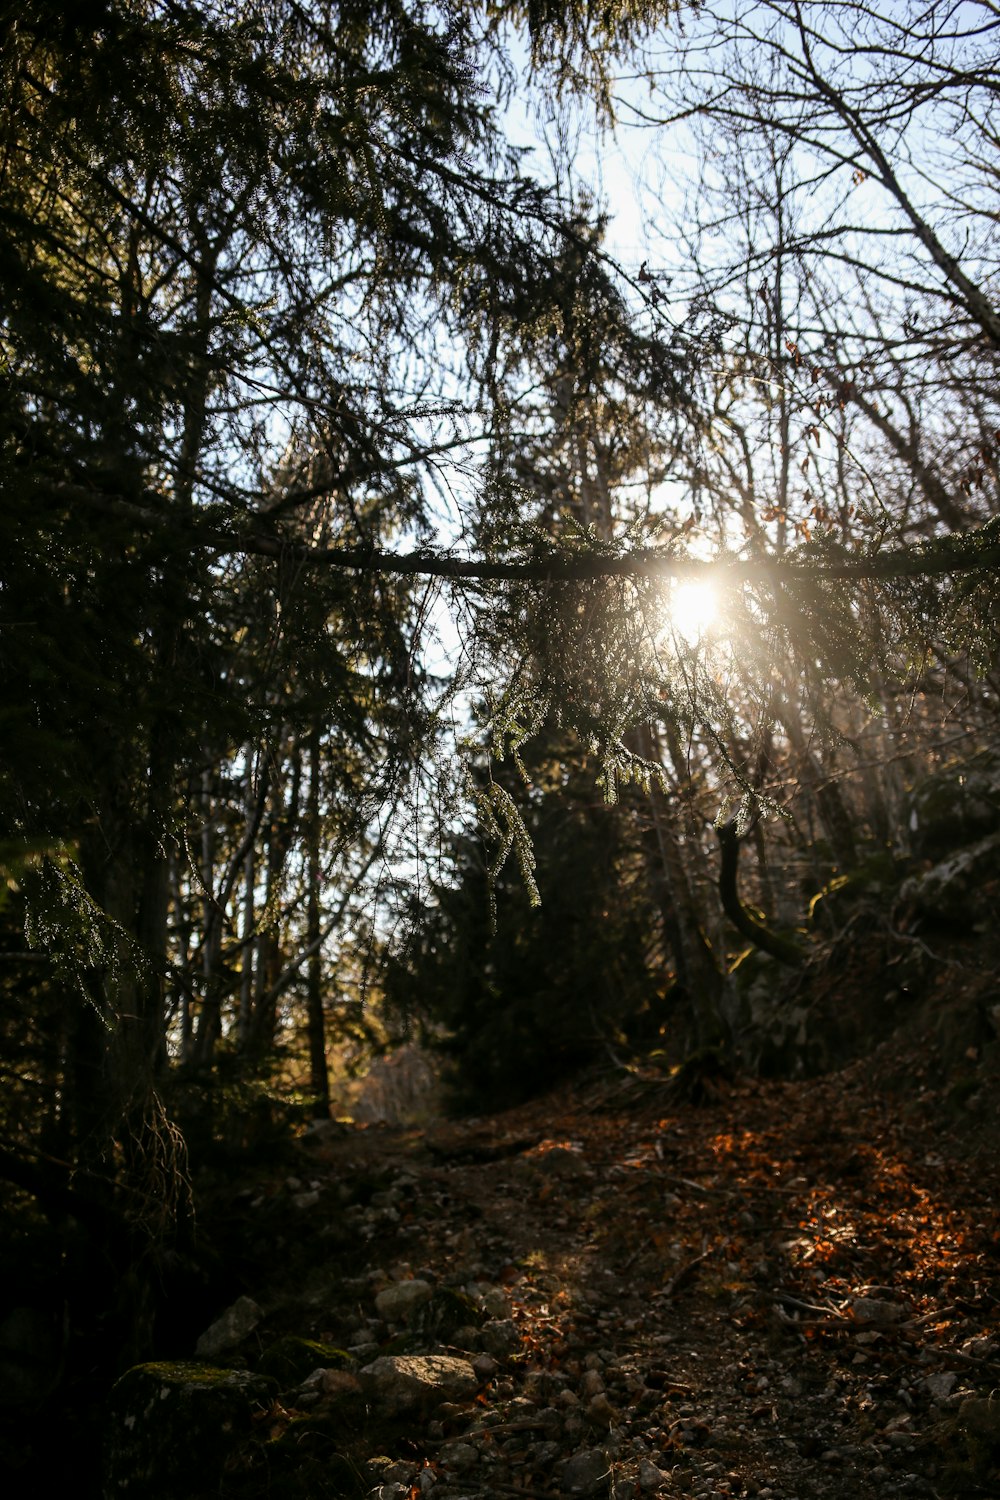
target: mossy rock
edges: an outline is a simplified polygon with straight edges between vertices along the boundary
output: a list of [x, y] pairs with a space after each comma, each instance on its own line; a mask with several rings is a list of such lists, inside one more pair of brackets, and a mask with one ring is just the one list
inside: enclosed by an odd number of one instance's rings
[[136, 1496], [144, 1500], [194, 1500], [217, 1494], [221, 1478], [251, 1441], [255, 1418], [270, 1408], [276, 1391], [274, 1382], [261, 1375], [192, 1362], [152, 1362], [133, 1367], [117, 1381], [111, 1393], [105, 1461], [105, 1500]]
[[910, 877], [901, 887], [900, 896], [903, 901], [912, 905], [927, 921], [959, 929], [971, 926], [976, 920], [991, 917], [996, 895], [988, 887], [1000, 877], [1000, 834], [994, 834], [952, 854], [922, 874]]
[[352, 1358], [347, 1352], [326, 1342], [289, 1335], [279, 1339], [264, 1352], [257, 1364], [258, 1373], [274, 1378], [283, 1391], [303, 1383], [316, 1368], [346, 1369], [353, 1364]]
[[915, 852], [934, 858], [995, 832], [1000, 826], [1000, 758], [995, 751], [985, 751], [965, 761], [955, 761], [916, 783], [910, 792], [905, 814]]

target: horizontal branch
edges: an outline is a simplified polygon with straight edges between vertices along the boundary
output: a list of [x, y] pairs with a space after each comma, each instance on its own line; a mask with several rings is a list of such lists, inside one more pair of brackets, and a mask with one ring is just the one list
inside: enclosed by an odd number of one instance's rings
[[402, 553], [371, 547], [316, 548], [251, 534], [218, 541], [220, 550], [392, 576], [421, 576], [473, 582], [531, 581], [593, 581], [609, 578], [685, 578], [710, 576], [721, 581], [775, 583], [799, 581], [882, 581], [938, 577], [1000, 568], [1000, 536], [993, 527], [958, 535], [950, 535], [931, 545], [903, 546], [875, 554], [809, 559], [799, 556], [704, 560], [650, 549], [615, 556], [598, 552], [554, 552], [501, 561], [463, 557], [424, 548]]
[[996, 519], [968, 532], [947, 534], [928, 543], [905, 545], [873, 553], [792, 554], [704, 560], [651, 548], [617, 555], [594, 551], [537, 551], [509, 561], [464, 557], [424, 547], [401, 553], [369, 545], [317, 547], [251, 529], [232, 529], [200, 524], [197, 517], [181, 517], [149, 504], [139, 504], [75, 485], [59, 484], [53, 492], [61, 498], [169, 533], [172, 550], [183, 536], [188, 550], [208, 549], [220, 556], [256, 556], [316, 567], [328, 567], [389, 576], [433, 577], [462, 582], [507, 582], [594, 581], [609, 578], [686, 578], [710, 576], [719, 581], [775, 584], [798, 582], [868, 582], [929, 578], [1000, 569], [1000, 527]]

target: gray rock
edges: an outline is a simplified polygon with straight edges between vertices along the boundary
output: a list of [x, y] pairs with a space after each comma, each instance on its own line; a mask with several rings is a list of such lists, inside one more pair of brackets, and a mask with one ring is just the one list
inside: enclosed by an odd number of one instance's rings
[[503, 1319], [509, 1316], [510, 1307], [507, 1296], [500, 1288], [491, 1286], [480, 1289], [479, 1302], [488, 1318]]
[[997, 1340], [987, 1335], [978, 1335], [965, 1340], [960, 1346], [961, 1352], [976, 1359], [989, 1359], [997, 1352], [998, 1346]]
[[554, 1462], [560, 1456], [561, 1446], [557, 1441], [547, 1440], [531, 1446], [529, 1453], [532, 1464], [539, 1467], [546, 1467]]
[[409, 1460], [392, 1461], [383, 1467], [380, 1477], [382, 1483], [400, 1483], [410, 1486], [417, 1472], [417, 1465]]
[[958, 1381], [958, 1375], [953, 1372], [939, 1372], [926, 1377], [923, 1382], [924, 1387], [928, 1394], [937, 1402], [945, 1401], [952, 1393]]
[[903, 883], [900, 892], [901, 899], [912, 903], [920, 912], [965, 923], [971, 922], [985, 908], [980, 888], [1000, 868], [1000, 835], [993, 834], [949, 856], [923, 874], [911, 877]]
[[503, 1358], [519, 1351], [521, 1347], [521, 1337], [516, 1325], [511, 1319], [488, 1321], [479, 1331], [479, 1339], [484, 1350], [497, 1358]]
[[445, 1355], [399, 1355], [380, 1357], [360, 1371], [361, 1387], [389, 1416], [417, 1410], [427, 1411], [443, 1401], [469, 1399], [476, 1393], [479, 1381], [471, 1364], [467, 1360]]
[[489, 1380], [496, 1374], [499, 1367], [496, 1359], [486, 1353], [479, 1353], [472, 1361], [472, 1366], [478, 1378], [483, 1381]]
[[433, 1289], [428, 1282], [416, 1278], [391, 1284], [378, 1293], [375, 1299], [375, 1305], [380, 1317], [389, 1322], [399, 1322], [406, 1321], [415, 1308], [428, 1301], [433, 1294]]
[[649, 1459], [643, 1456], [640, 1460], [638, 1471], [638, 1485], [643, 1491], [656, 1493], [666, 1481], [668, 1477]]
[[460, 1442], [449, 1445], [440, 1457], [444, 1467], [457, 1473], [466, 1471], [474, 1466], [479, 1460], [478, 1450], [471, 1444]]
[[563, 1488], [572, 1494], [591, 1495], [607, 1489], [610, 1475], [610, 1466], [606, 1456], [602, 1450], [580, 1450], [571, 1456], [562, 1467], [560, 1479]]
[[259, 1306], [250, 1298], [244, 1296], [237, 1299], [198, 1339], [195, 1352], [199, 1359], [211, 1359], [236, 1346], [260, 1323], [263, 1313]]
[[910, 1315], [909, 1309], [903, 1304], [870, 1297], [858, 1297], [853, 1301], [850, 1311], [854, 1322], [875, 1328], [886, 1327], [905, 1322]]
[[904, 810], [914, 852], [920, 855], [939, 857], [962, 843], [969, 843], [996, 830], [1000, 817], [1000, 761], [995, 752], [983, 752], [968, 761], [954, 761], [916, 784], [909, 796], [909, 808]]

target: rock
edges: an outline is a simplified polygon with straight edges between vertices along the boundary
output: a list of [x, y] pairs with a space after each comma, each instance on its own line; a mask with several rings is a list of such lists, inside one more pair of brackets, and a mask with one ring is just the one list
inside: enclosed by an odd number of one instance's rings
[[472, 1361], [472, 1366], [478, 1378], [482, 1381], [488, 1381], [496, 1374], [499, 1367], [496, 1359], [486, 1353], [480, 1353]]
[[411, 1482], [417, 1471], [417, 1465], [412, 1461], [393, 1460], [388, 1455], [375, 1455], [368, 1460], [364, 1467], [369, 1484], [375, 1487], [367, 1493], [379, 1494], [379, 1487], [400, 1484], [405, 1485], [408, 1491]]
[[320, 1200], [320, 1191], [317, 1189], [311, 1189], [295, 1195], [291, 1200], [294, 1207], [299, 1210], [306, 1210], [318, 1204]]
[[429, 1346], [436, 1343], [455, 1344], [462, 1348], [475, 1348], [478, 1341], [478, 1324], [482, 1321], [474, 1301], [463, 1293], [447, 1288], [438, 1287], [428, 1299], [417, 1304], [407, 1318], [411, 1330], [422, 1337]]
[[251, 1299], [242, 1295], [199, 1337], [194, 1352], [199, 1359], [211, 1360], [227, 1350], [235, 1347], [251, 1332], [256, 1328], [263, 1316], [262, 1309]]
[[1000, 761], [994, 751], [984, 751], [968, 760], [952, 762], [918, 782], [910, 792], [908, 809], [904, 807], [914, 853], [934, 858], [946, 853], [962, 843], [969, 843], [996, 830], [1000, 819]]
[[638, 1483], [641, 1490], [654, 1493], [667, 1482], [667, 1476], [649, 1459], [644, 1457], [640, 1459], [638, 1471]]
[[870, 1297], [858, 1297], [850, 1307], [851, 1316], [854, 1322], [876, 1328], [892, 1326], [906, 1321], [910, 1314], [909, 1309], [903, 1304]]
[[604, 1391], [604, 1379], [599, 1370], [592, 1368], [586, 1370], [581, 1380], [580, 1387], [581, 1393], [588, 1398]]
[[376, 1295], [375, 1304], [379, 1316], [390, 1322], [402, 1322], [407, 1320], [415, 1309], [432, 1297], [433, 1289], [427, 1281], [412, 1279], [390, 1284]]
[[504, 1358], [519, 1351], [521, 1347], [521, 1336], [515, 1323], [510, 1319], [488, 1321], [479, 1331], [479, 1339], [485, 1351], [498, 1358]]
[[529, 1450], [529, 1458], [533, 1467], [547, 1467], [556, 1461], [561, 1452], [561, 1446], [559, 1442], [552, 1440], [546, 1440], [532, 1446]]
[[358, 1377], [349, 1371], [340, 1369], [323, 1369], [322, 1374], [321, 1388], [324, 1396], [333, 1397], [360, 1392], [362, 1387]]
[[909, 877], [900, 888], [900, 898], [931, 919], [942, 919], [968, 926], [979, 915], [989, 911], [988, 902], [981, 889], [1000, 869], [1000, 834], [994, 834], [952, 854], [921, 875]]
[[581, 1150], [572, 1147], [555, 1146], [534, 1152], [525, 1158], [533, 1169], [545, 1176], [560, 1179], [572, 1179], [586, 1176], [588, 1172], [587, 1164]]
[[479, 1296], [479, 1301], [482, 1308], [487, 1317], [493, 1319], [504, 1319], [509, 1317], [510, 1308], [507, 1296], [500, 1288], [491, 1286], [481, 1289]]
[[991, 1447], [1000, 1447], [1000, 1399], [985, 1398], [970, 1398], [962, 1402], [958, 1415], [959, 1424], [969, 1435], [980, 1440]]
[[607, 1489], [610, 1475], [610, 1466], [606, 1456], [602, 1450], [593, 1449], [579, 1451], [571, 1456], [562, 1467], [559, 1477], [562, 1487], [571, 1494], [591, 1495]]
[[467, 1360], [445, 1355], [397, 1355], [378, 1358], [359, 1372], [362, 1385], [368, 1396], [390, 1416], [418, 1410], [426, 1412], [443, 1401], [470, 1399], [478, 1389], [479, 1381], [471, 1364]]
[[378, 1342], [369, 1338], [362, 1338], [356, 1343], [352, 1343], [350, 1347], [351, 1357], [360, 1362], [366, 1360], [377, 1354], [379, 1347]]
[[997, 1340], [987, 1335], [978, 1335], [967, 1339], [960, 1345], [961, 1352], [975, 1359], [989, 1359], [997, 1352], [998, 1346]]
[[266, 1350], [257, 1363], [258, 1373], [275, 1378], [281, 1390], [288, 1390], [299, 1386], [311, 1372], [319, 1368], [326, 1370], [343, 1368], [351, 1363], [351, 1356], [345, 1351], [322, 1341], [308, 1339], [289, 1335], [279, 1339]]
[[384, 1467], [381, 1477], [383, 1483], [401, 1483], [409, 1486], [413, 1481], [417, 1472], [417, 1465], [411, 1460], [392, 1461]]
[[223, 1369], [193, 1362], [162, 1362], [134, 1366], [112, 1387], [106, 1459], [106, 1495], [144, 1500], [177, 1500], [178, 1496], [214, 1491], [234, 1454], [251, 1436], [254, 1414], [270, 1406], [274, 1389], [272, 1381], [247, 1371]]
[[924, 1387], [928, 1394], [937, 1402], [945, 1401], [951, 1394], [957, 1384], [958, 1378], [957, 1374], [953, 1372], [940, 1372], [926, 1377], [923, 1382]]
[[479, 1460], [478, 1450], [471, 1444], [458, 1442], [451, 1445], [442, 1454], [441, 1461], [445, 1467], [458, 1473], [466, 1471], [474, 1466]]
[[606, 1393], [602, 1391], [594, 1395], [590, 1400], [587, 1407], [587, 1414], [590, 1421], [596, 1425], [603, 1428], [617, 1425], [621, 1419], [620, 1414], [610, 1401]]

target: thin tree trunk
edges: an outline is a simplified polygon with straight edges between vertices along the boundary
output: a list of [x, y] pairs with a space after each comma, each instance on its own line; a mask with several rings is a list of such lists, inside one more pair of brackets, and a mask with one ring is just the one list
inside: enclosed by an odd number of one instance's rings
[[326, 1053], [326, 1037], [323, 1001], [323, 968], [320, 889], [321, 875], [321, 749], [319, 727], [315, 723], [310, 732], [308, 745], [310, 769], [306, 816], [307, 942], [309, 953], [307, 964], [307, 1029], [310, 1065], [310, 1089], [314, 1118], [330, 1118], [329, 1078]]

